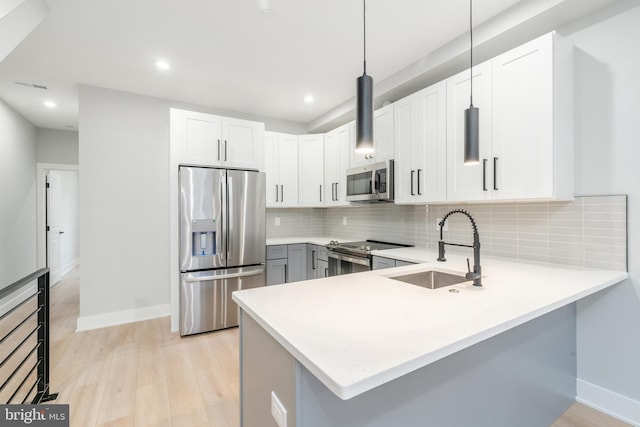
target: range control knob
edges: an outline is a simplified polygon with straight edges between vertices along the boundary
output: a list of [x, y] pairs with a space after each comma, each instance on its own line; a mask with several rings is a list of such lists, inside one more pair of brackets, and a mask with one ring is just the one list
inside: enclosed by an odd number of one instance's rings
[[360, 248], [360, 250], [368, 250], [365, 248], [368, 248], [364, 245], [361, 245]]
[[365, 250], [370, 251], [371, 250], [371, 246], [365, 246]]

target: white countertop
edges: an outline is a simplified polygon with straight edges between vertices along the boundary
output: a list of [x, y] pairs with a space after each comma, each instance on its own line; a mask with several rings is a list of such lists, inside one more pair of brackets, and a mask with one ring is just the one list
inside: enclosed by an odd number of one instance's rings
[[[378, 255], [415, 262], [430, 260], [426, 263], [234, 292], [233, 299], [303, 365], [342, 400], [351, 398], [470, 346], [628, 278], [627, 273], [493, 259], [486, 257], [482, 259], [483, 288], [463, 284], [432, 290], [394, 280], [389, 277], [433, 268], [461, 273], [466, 272], [466, 257], [448, 253], [446, 263], [435, 262], [436, 254], [427, 252], [424, 248], [404, 248], [378, 252]], [[460, 293], [450, 293], [449, 289], [457, 289]]]

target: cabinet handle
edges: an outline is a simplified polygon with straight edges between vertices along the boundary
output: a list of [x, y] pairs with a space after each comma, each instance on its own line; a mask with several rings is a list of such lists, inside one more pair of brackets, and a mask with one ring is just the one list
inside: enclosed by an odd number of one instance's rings
[[417, 194], [419, 195], [423, 195], [421, 194], [420, 185], [420, 181], [421, 169], [417, 169]]
[[283, 185], [280, 185], [281, 195], [280, 193], [281, 197], [281, 201], [284, 202], [284, 196], [283, 189]]
[[324, 268], [324, 277], [328, 277], [328, 269], [326, 268]]
[[218, 139], [217, 142], [217, 160], [220, 161], [220, 139]]
[[227, 161], [227, 140], [223, 141], [225, 142], [224, 149], [224, 158], [225, 156], [224, 160]]
[[320, 184], [319, 187], [320, 191], [319, 192], [319, 201], [322, 202], [322, 184]]
[[288, 273], [287, 264], [284, 264], [284, 278], [286, 284], [288, 281]]
[[276, 202], [279, 202], [279, 197], [278, 186], [276, 183], [275, 187], [276, 191]]
[[410, 189], [410, 193], [412, 196], [415, 195], [414, 190], [414, 177], [415, 171], [413, 170], [411, 170], [411, 180], [410, 178], [411, 184]]
[[316, 269], [315, 262], [315, 256], [316, 252], [314, 249], [312, 252], [312, 260], [311, 258], [312, 264], [312, 269], [314, 270]]
[[487, 158], [483, 159], [483, 191], [487, 191], [486, 182], [486, 168]]
[[339, 201], [338, 183], [338, 182], [335, 183], [336, 199], [334, 200]]
[[497, 163], [498, 157], [494, 157], [493, 160], [493, 188], [496, 192], [498, 190], [497, 183]]

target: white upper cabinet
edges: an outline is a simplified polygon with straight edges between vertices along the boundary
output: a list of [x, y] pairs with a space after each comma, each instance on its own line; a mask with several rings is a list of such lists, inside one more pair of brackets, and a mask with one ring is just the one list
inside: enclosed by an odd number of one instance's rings
[[264, 132], [264, 168], [266, 175], [266, 207], [298, 207], [298, 136], [271, 132]]
[[356, 127], [355, 122], [350, 122], [350, 168], [356, 167], [387, 160], [394, 159], [394, 106], [391, 104], [374, 111], [374, 152], [370, 154], [355, 153], [356, 139]]
[[171, 144], [179, 163], [209, 166], [218, 166], [248, 169], [261, 169], [263, 164], [263, 142], [264, 124], [256, 122], [217, 116], [209, 114], [176, 109], [171, 109]]
[[573, 197], [573, 182], [572, 51], [565, 41], [554, 33], [550, 33], [474, 67], [474, 105], [480, 109], [480, 164], [468, 167], [463, 164], [464, 130], [464, 110], [468, 105], [469, 83], [468, 70], [447, 80], [448, 101], [448, 181], [447, 199], [453, 201], [472, 200], [535, 200], [568, 199]]
[[325, 136], [324, 153], [325, 172], [324, 177], [324, 206], [344, 206], [350, 204], [346, 200], [346, 171], [349, 167], [350, 131], [350, 124], [346, 124], [324, 135]]
[[251, 121], [222, 117], [222, 140], [224, 143], [224, 165], [230, 167], [246, 169], [259, 169], [263, 163], [263, 154], [264, 124]]
[[492, 157], [488, 160], [492, 170], [493, 198], [506, 200], [515, 199], [567, 199], [573, 197], [573, 174], [572, 57], [571, 46], [555, 33], [550, 33], [492, 59], [493, 118], [492, 123]]
[[446, 201], [446, 82], [440, 82], [394, 103], [395, 149], [395, 204], [417, 204]]
[[476, 165], [464, 165], [464, 132], [465, 110], [470, 106], [470, 74], [468, 70], [447, 79], [447, 199], [451, 201], [483, 200], [491, 198], [489, 190], [492, 186], [490, 172], [487, 168], [487, 162], [491, 155], [492, 122], [491, 117], [491, 65], [489, 61], [473, 67], [473, 105], [479, 109], [479, 133], [480, 163]]
[[298, 136], [299, 161], [298, 190], [300, 207], [320, 207], [324, 206], [324, 135], [320, 134], [314, 135], [315, 134]]

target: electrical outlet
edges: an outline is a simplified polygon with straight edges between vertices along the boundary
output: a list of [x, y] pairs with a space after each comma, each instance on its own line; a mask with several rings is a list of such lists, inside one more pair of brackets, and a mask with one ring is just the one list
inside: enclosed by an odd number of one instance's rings
[[281, 403], [276, 394], [272, 390], [271, 395], [271, 413], [274, 419], [279, 427], [287, 427], [287, 413], [286, 409], [282, 403]]
[[347, 225], [348, 221], [347, 222], [347, 218], [345, 215], [342, 220], [342, 224], [345, 226]]
[[[442, 220], [442, 218], [437, 218], [436, 221], [434, 228], [438, 231], [440, 230], [440, 223]], [[445, 221], [443, 229], [443, 231], [448, 231], [448, 221]]]
[[275, 217], [274, 224], [276, 226], [280, 226], [280, 217]]

